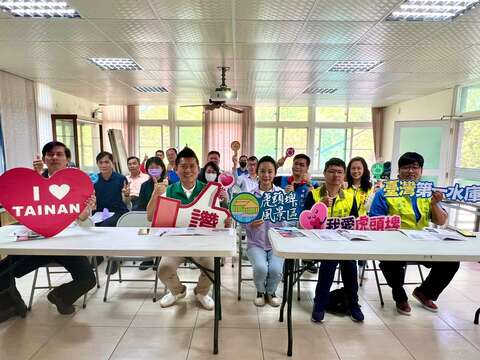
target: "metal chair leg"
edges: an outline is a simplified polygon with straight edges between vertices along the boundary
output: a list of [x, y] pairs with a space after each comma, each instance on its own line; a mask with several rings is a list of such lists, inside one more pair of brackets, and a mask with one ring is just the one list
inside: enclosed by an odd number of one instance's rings
[[375, 277], [376, 281], [377, 289], [378, 291], [381, 304], [382, 308], [384, 305], [383, 295], [382, 293], [379, 279], [378, 275], [378, 271], [375, 260], [372, 260], [374, 272]]
[[154, 285], [154, 294], [153, 301], [154, 303], [157, 301], [158, 297], [158, 291], [157, 293], [158, 287], [158, 271], [160, 259], [159, 257], [156, 257], [154, 263], [155, 278]]
[[238, 283], [237, 294], [237, 298], [240, 302], [241, 298], [241, 292], [242, 272], [242, 266], [243, 250], [241, 240], [241, 236], [239, 239], [238, 245], [239, 243], [238, 258]]
[[[108, 292], [110, 281], [110, 275], [111, 277], [110, 270], [107, 275], [107, 278], [106, 283], [104, 296], [103, 301], [106, 302], [107, 300]], [[109, 259], [107, 262], [107, 269], [110, 269], [111, 263], [112, 261]]]
[[50, 274], [50, 270], [48, 266], [46, 266], [46, 272], [48, 285], [49, 289], [52, 289], [52, 286]]
[[39, 269], [36, 269], [34, 273], [34, 275], [30, 297], [29, 301], [28, 310], [31, 311], [32, 305], [33, 304], [34, 292], [36, 288], [36, 285], [38, 274]]
[[98, 265], [96, 256], [93, 256], [92, 258], [92, 262], [95, 269], [95, 273], [96, 277], [97, 288], [100, 288], [99, 274], [98, 271]]
[[[300, 274], [298, 273], [299, 274], [297, 280], [297, 301], [301, 301], [301, 293]], [[294, 263], [294, 272], [296, 273], [300, 268], [300, 260], [298, 259], [296, 259]]]
[[421, 270], [421, 266], [420, 264], [416, 265], [418, 266], [418, 268], [420, 276], [422, 283], [424, 282], [424, 278], [422, 268]]
[[117, 263], [118, 273], [119, 283], [122, 283], [121, 266], [121, 262], [119, 260]]

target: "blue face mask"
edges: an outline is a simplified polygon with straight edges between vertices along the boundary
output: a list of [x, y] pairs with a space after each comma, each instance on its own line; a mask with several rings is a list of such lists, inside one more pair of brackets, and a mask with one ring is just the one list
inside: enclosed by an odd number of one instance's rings
[[148, 168], [148, 173], [150, 176], [158, 178], [161, 177], [163, 171], [161, 170], [163, 169], [155, 168], [150, 168], [149, 170]]

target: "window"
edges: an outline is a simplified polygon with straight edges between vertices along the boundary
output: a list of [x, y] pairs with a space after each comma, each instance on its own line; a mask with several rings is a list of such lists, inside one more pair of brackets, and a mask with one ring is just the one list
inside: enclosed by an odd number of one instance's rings
[[283, 134], [283, 128], [255, 128], [255, 156], [260, 159], [263, 156], [267, 155], [273, 157], [276, 161], [280, 156], [279, 154], [282, 148], [281, 141]]
[[342, 107], [317, 107], [315, 117], [316, 122], [347, 122], [347, 110]]
[[158, 106], [142, 105], [140, 106], [139, 107], [139, 119], [142, 120], [168, 120], [168, 106]]
[[170, 146], [170, 127], [167, 125], [163, 125], [159, 126], [139, 126], [139, 155], [142, 159], [144, 155], [148, 155], [148, 157], [154, 156], [156, 151], [160, 149], [166, 151]]
[[350, 107], [348, 111], [348, 122], [372, 122], [372, 109], [369, 107], [366, 108], [362, 107]]
[[179, 121], [202, 121], [203, 115], [203, 109], [202, 105], [197, 107], [177, 107], [176, 119]]
[[293, 121], [298, 122], [304, 121], [304, 122], [308, 121], [308, 107], [280, 107], [279, 121], [284, 121], [284, 122], [288, 121], [292, 122]]
[[480, 84], [477, 85], [462, 87], [459, 90], [459, 100], [457, 108], [457, 112], [460, 113], [476, 112], [480, 112]]
[[183, 147], [187, 146], [194, 150], [200, 163], [202, 163], [203, 156], [203, 150], [202, 152], [203, 145], [203, 141], [202, 126], [177, 126], [177, 140], [178, 148], [180, 151]]
[[138, 153], [140, 158], [143, 158], [145, 154], [149, 157], [154, 156], [157, 150], [167, 150], [171, 145], [169, 114], [169, 106], [160, 106], [140, 105], [139, 109], [138, 145]]
[[255, 122], [275, 122], [277, 118], [277, 107], [255, 107]]
[[343, 160], [348, 164], [349, 160], [354, 157], [359, 156], [363, 157], [370, 166], [375, 162], [373, 143], [373, 132], [371, 128], [346, 128], [341, 129], [337, 128], [317, 128], [315, 132], [314, 161], [314, 168], [318, 171], [322, 171], [326, 161], [333, 157], [339, 158]]
[[87, 172], [97, 172], [96, 159], [96, 155], [101, 151], [100, 134], [100, 129], [99, 125], [95, 123], [85, 122], [80, 120], [77, 125], [78, 127], [79, 158], [80, 162], [80, 168]]
[[460, 168], [480, 169], [480, 142], [478, 141], [480, 138], [480, 120], [476, 120], [472, 121], [464, 121], [459, 124], [459, 141], [458, 145], [456, 166]]

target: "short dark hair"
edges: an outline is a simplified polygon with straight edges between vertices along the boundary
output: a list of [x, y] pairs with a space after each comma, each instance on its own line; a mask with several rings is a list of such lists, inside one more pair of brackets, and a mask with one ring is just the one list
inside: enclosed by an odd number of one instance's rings
[[215, 154], [219, 156], [220, 157], [221, 157], [220, 152], [219, 152], [215, 150], [212, 150], [208, 152], [207, 157], [208, 159], [208, 156]]
[[54, 147], [62, 147], [64, 148], [65, 154], [67, 159], [71, 159], [71, 152], [69, 148], [63, 143], [58, 141], [52, 141], [45, 144], [42, 149], [42, 157], [45, 157], [47, 153], [51, 151]]
[[351, 174], [351, 167], [353, 162], [358, 161], [362, 163], [363, 169], [363, 174], [360, 181], [360, 188], [365, 192], [367, 192], [372, 186], [370, 178], [370, 172], [368, 168], [368, 166], [364, 158], [362, 157], [353, 157], [349, 162], [346, 172], [346, 176], [348, 184], [348, 187], [352, 187], [353, 183], [353, 178]]
[[96, 157], [96, 161], [97, 163], [103, 158], [106, 156], [110, 159], [109, 160], [113, 162], [113, 155], [109, 152], [105, 151], [101, 151]]
[[156, 149], [155, 154], [159, 152], [163, 154], [164, 154], [164, 151], [160, 149], [158, 150], [157, 151]]
[[423, 168], [424, 164], [424, 160], [423, 156], [415, 152], [406, 152], [399, 158], [398, 163], [398, 167], [400, 168], [404, 166], [409, 165], [416, 163], [422, 168]]
[[238, 158], [240, 159], [241, 158], [247, 158], [248, 161], [248, 159], [247, 155], [242, 155]]
[[129, 161], [134, 159], [137, 160], [138, 163], [140, 163], [140, 159], [138, 157], [134, 156], [131, 156], [127, 158], [127, 165]]
[[172, 147], [172, 148], [167, 149], [166, 152], [168, 152], [168, 151], [172, 150], [176, 153], [174, 154], [178, 154], [178, 153], [177, 149]]
[[258, 174], [258, 170], [261, 163], [265, 163], [266, 162], [271, 163], [274, 167], [275, 171], [275, 175], [276, 173], [278, 168], [277, 166], [277, 162], [270, 156], [264, 156], [258, 161], [257, 166], [257, 168], [256, 169]]
[[195, 159], [197, 164], [199, 164], [199, 161], [197, 156], [194, 151], [190, 148], [188, 147], [184, 147], [177, 155], [177, 157], [175, 161], [176, 165], [179, 165], [181, 159], [184, 158], [193, 158]]
[[310, 157], [305, 154], [298, 154], [294, 156], [293, 161], [297, 160], [298, 159], [305, 159], [307, 164], [307, 168], [308, 166], [309, 168], [311, 161]]
[[346, 165], [344, 161], [342, 159], [338, 158], [330, 158], [325, 164], [324, 171], [325, 171], [331, 166], [337, 166], [342, 167], [346, 172]]
[[218, 181], [218, 177], [220, 174], [220, 169], [217, 164], [211, 161], [205, 164], [201, 170], [200, 174], [199, 175], [199, 180], [202, 182], [207, 183], [206, 176], [205, 176], [207, 168], [210, 167], [212, 167], [215, 171], [217, 175], [215, 181]]
[[147, 161], [145, 165], [145, 168], [147, 171], [148, 172], [149, 167], [153, 164], [159, 165], [162, 169], [162, 174], [160, 178], [160, 179], [162, 182], [165, 178], [167, 173], [165, 165], [163, 161], [159, 157], [153, 156], [155, 157], [150, 157]]
[[258, 158], [255, 156], [250, 156], [247, 161], [253, 161], [258, 162]]

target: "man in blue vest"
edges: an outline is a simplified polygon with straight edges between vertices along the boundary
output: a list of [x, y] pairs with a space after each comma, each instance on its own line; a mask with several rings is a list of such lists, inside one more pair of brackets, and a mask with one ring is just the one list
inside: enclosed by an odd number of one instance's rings
[[[432, 198], [419, 198], [407, 195], [402, 197], [385, 197], [384, 189], [380, 189], [375, 195], [370, 210], [369, 216], [401, 215], [401, 229], [423, 230], [431, 222], [437, 225], [443, 225], [447, 222], [448, 214], [440, 205], [443, 195], [440, 191], [434, 192]], [[431, 269], [430, 273], [422, 284], [414, 290], [412, 295], [420, 302], [425, 309], [434, 312], [438, 312], [438, 307], [434, 302], [453, 278], [459, 267], [459, 262], [425, 262], [421, 264]], [[380, 261], [380, 267], [388, 284], [392, 289], [393, 298], [396, 304], [396, 308], [399, 313], [405, 315], [411, 315], [411, 310], [407, 295], [403, 287], [405, 281], [406, 261]], [[407, 152], [400, 157], [398, 161], [399, 174], [398, 179], [402, 181], [417, 181], [421, 179], [424, 162], [424, 158], [420, 154], [413, 152]]]

